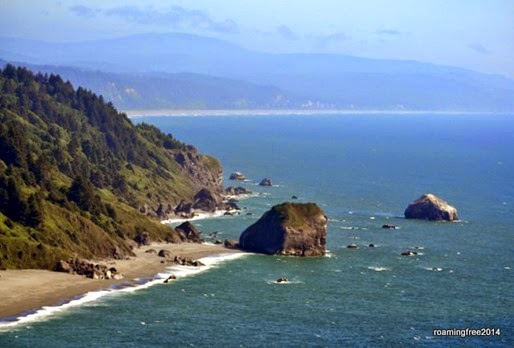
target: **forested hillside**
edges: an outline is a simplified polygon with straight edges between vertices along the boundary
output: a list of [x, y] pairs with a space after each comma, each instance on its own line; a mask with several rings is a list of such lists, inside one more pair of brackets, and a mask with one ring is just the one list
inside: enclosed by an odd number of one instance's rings
[[[111, 103], [105, 103], [102, 97], [80, 87], [76, 89], [57, 75], [34, 74], [27, 69], [8, 65], [0, 73], [0, 268], [52, 267], [56, 259], [67, 257], [75, 253], [85, 257], [123, 257], [131, 252], [125, 242], [144, 230], [156, 238], [179, 241], [174, 231], [142, 213], [164, 205], [174, 206], [182, 199], [188, 200], [203, 187], [221, 191], [221, 166], [216, 159], [198, 154], [195, 149], [147, 124], [133, 125], [126, 115], [119, 113]], [[195, 165], [191, 176], [191, 162], [187, 168], [176, 160], [185, 156]]]

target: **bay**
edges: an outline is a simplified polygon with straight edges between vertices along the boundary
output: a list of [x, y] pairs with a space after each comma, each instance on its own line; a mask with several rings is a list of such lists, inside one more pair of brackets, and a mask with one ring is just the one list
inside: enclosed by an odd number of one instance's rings
[[[195, 222], [204, 233], [221, 231], [221, 238], [237, 239], [240, 233], [273, 205], [299, 197], [298, 202], [317, 202], [329, 217], [327, 247], [330, 251], [327, 257], [306, 259], [252, 255], [220, 264], [208, 271], [168, 285], [158, 285], [128, 294], [114, 295], [8, 331], [0, 332], [0, 346], [51, 346], [55, 347], [118, 346], [392, 346], [468, 346], [472, 345], [509, 346], [513, 344], [514, 305], [512, 272], [514, 249], [513, 227], [514, 223], [514, 117], [510, 115], [458, 115], [431, 114], [415, 115], [300, 115], [268, 116], [140, 117], [133, 122], [148, 122], [207, 153], [220, 159], [224, 167], [225, 186], [241, 183], [227, 180], [232, 171], [241, 171], [251, 180], [242, 184], [257, 194], [241, 202], [242, 215]], [[407, 204], [427, 192], [435, 193], [457, 207], [461, 221], [452, 223], [437, 223], [402, 219]], [[499, 328], [502, 335], [490, 337], [435, 337], [432, 329]], [[256, 184], [264, 177], [272, 178], [275, 187], [260, 187]], [[399, 253], [416, 247], [419, 253], [413, 257], [404, 257]], [[388, 230], [380, 228], [385, 223], [397, 225], [400, 229]], [[275, 284], [278, 277], [290, 278], [289, 284]], [[357, 244], [359, 249], [347, 249], [347, 244]]]

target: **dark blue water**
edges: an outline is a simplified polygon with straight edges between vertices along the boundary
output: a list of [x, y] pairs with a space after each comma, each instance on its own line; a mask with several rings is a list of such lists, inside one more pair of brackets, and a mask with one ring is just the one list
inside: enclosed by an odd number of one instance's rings
[[[158, 285], [132, 293], [104, 297], [97, 301], [0, 333], [0, 346], [223, 346], [513, 346], [514, 298], [512, 270], [514, 251], [514, 117], [494, 115], [342, 115], [338, 116], [238, 117], [149, 117], [136, 120], [151, 123], [223, 161], [226, 180], [231, 171], [241, 171], [255, 181], [243, 184], [261, 195], [240, 202], [246, 208], [241, 216], [198, 221], [203, 232], [222, 231], [221, 238], [237, 238], [241, 232], [274, 204], [289, 200], [292, 195], [318, 203], [330, 218], [328, 233], [329, 257], [306, 259], [253, 255], [220, 264], [206, 272], [166, 285]], [[434, 223], [401, 219], [407, 205], [426, 191], [435, 193], [457, 207], [461, 221], [454, 223]], [[433, 337], [432, 329], [499, 328], [502, 335], [491, 337]], [[276, 187], [262, 188], [254, 184], [264, 177], [271, 177]], [[401, 257], [400, 252], [416, 246], [420, 254], [413, 257]], [[398, 230], [381, 229], [383, 223], [397, 224]], [[291, 280], [290, 284], [274, 284], [280, 276]], [[358, 244], [359, 249], [346, 249], [350, 243]]]

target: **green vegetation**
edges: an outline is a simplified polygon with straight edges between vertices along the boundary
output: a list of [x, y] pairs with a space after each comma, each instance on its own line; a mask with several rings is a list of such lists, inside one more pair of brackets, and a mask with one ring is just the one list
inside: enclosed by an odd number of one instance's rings
[[[35, 74], [26, 69], [7, 65], [0, 73], [0, 268], [51, 268], [57, 259], [77, 254], [84, 257], [119, 257], [131, 253], [125, 241], [145, 229], [152, 237], [174, 241], [178, 240], [173, 230], [140, 213], [143, 207], [155, 208], [160, 204], [172, 205], [183, 199], [189, 199], [201, 188], [174, 158], [177, 153], [193, 152], [199, 172], [220, 170], [219, 162], [209, 157], [196, 154], [196, 150], [163, 133], [155, 127], [144, 123], [136, 126], [123, 114], [118, 112], [111, 103], [105, 103], [102, 97], [80, 87], [76, 90], [57, 75]], [[212, 187], [218, 190], [217, 183], [212, 182]]]
[[324, 215], [323, 211], [314, 203], [296, 203], [286, 202], [275, 206], [271, 209], [280, 216], [279, 217], [284, 223], [293, 228], [302, 226], [307, 221], [313, 217], [319, 215]]

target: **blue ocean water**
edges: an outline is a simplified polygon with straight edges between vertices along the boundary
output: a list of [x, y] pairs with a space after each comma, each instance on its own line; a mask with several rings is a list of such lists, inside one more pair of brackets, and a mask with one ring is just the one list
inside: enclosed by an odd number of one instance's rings
[[[222, 161], [225, 169], [225, 185], [241, 184], [228, 181], [230, 171], [241, 171], [252, 180], [242, 184], [258, 194], [239, 203], [244, 209], [240, 216], [195, 221], [204, 233], [222, 231], [221, 238], [237, 239], [240, 233], [273, 205], [298, 196], [300, 202], [317, 202], [329, 217], [327, 248], [331, 251], [327, 257], [305, 259], [273, 256], [252, 255], [219, 264], [209, 270], [166, 285], [157, 285], [133, 292], [107, 296], [86, 304], [0, 332], [0, 347], [171, 346], [413, 346], [513, 346], [514, 298], [512, 270], [514, 261], [514, 117], [510, 115], [361, 115], [178, 117], [146, 117], [135, 120], [151, 123]], [[402, 218], [405, 207], [425, 192], [435, 193], [457, 207], [461, 222], [445, 223], [406, 220]], [[500, 336], [435, 337], [433, 329], [465, 329], [500, 328]], [[276, 186], [265, 188], [256, 185], [263, 177], [270, 177]], [[403, 257], [400, 252], [418, 247], [416, 256]], [[399, 229], [389, 231], [380, 227], [386, 223], [398, 225]], [[289, 284], [275, 284], [278, 277], [289, 278]], [[347, 244], [357, 244], [359, 249], [347, 249]]]

